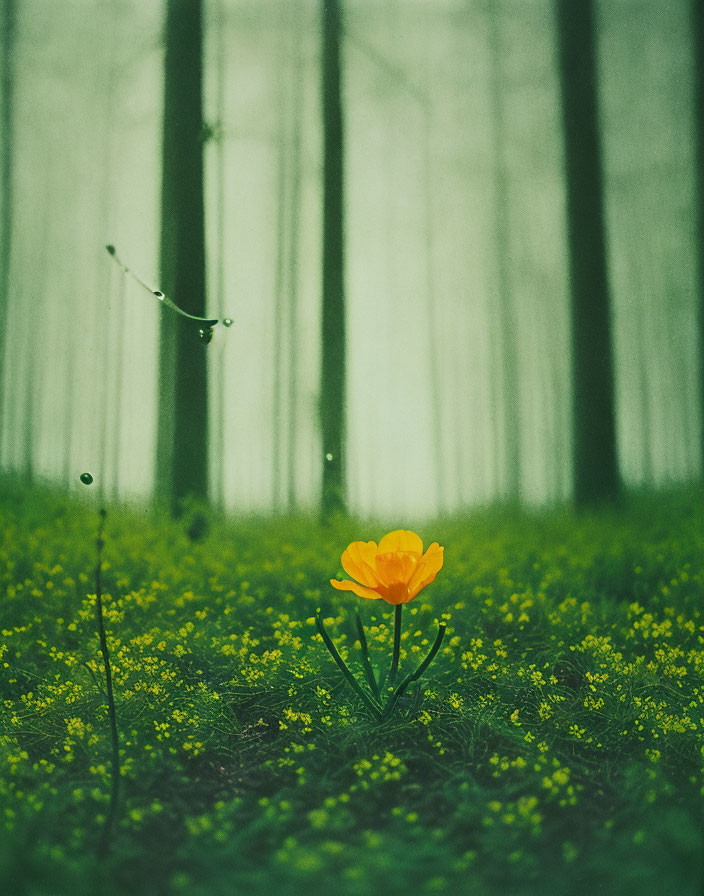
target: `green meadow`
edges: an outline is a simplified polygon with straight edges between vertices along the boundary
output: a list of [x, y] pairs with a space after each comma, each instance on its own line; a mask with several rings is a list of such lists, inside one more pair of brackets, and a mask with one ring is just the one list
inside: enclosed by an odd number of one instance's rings
[[114, 681], [121, 768], [119, 795], [108, 851], [99, 850], [110, 802], [111, 738], [95, 609], [97, 504], [5, 480], [0, 485], [0, 889], [9, 896], [76, 894], [318, 894], [424, 893], [487, 894], [702, 894], [704, 703], [704, 501], [682, 492], [634, 497], [618, 509], [589, 513], [488, 511], [425, 523], [417, 529], [426, 545], [435, 540], [445, 547], [444, 569], [404, 611], [399, 671], [405, 675], [423, 660], [442, 621], [448, 628], [441, 648], [422, 680], [403, 695], [390, 719], [376, 721], [341, 676], [315, 628], [314, 614], [320, 606], [327, 630], [361, 683], [364, 679], [354, 613], [361, 612], [374, 665], [385, 672], [392, 653], [393, 607], [331, 588], [349, 541], [378, 539], [395, 526], [344, 519], [324, 525], [312, 518], [236, 520], [194, 510], [179, 522], [144, 508], [109, 506], [105, 522], [102, 579], [105, 625]]

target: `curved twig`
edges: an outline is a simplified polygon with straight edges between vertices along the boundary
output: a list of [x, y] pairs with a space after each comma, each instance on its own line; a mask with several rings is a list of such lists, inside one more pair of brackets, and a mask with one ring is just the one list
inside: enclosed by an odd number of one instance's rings
[[[183, 310], [170, 299], [160, 290], [152, 288], [123, 262], [117, 254], [116, 250], [114, 245], [108, 244], [105, 248], [124, 272], [130, 276], [140, 285], [155, 297], [161, 303], [186, 319], [191, 320], [199, 324], [204, 328], [211, 328], [220, 323], [219, 319], [213, 319], [193, 315]], [[226, 318], [221, 322], [226, 326], [231, 326], [232, 322], [231, 318]]]

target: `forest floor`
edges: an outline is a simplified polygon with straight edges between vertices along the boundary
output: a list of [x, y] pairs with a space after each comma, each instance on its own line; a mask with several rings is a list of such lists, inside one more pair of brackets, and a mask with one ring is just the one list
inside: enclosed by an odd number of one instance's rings
[[198, 542], [188, 538], [198, 520], [172, 521], [149, 509], [109, 507], [104, 532], [103, 601], [114, 680], [122, 771], [116, 821], [107, 856], [97, 855], [110, 799], [111, 741], [95, 612], [97, 504], [0, 480], [0, 891], [11, 896], [50, 894], [320, 894], [582, 894], [701, 896], [704, 879], [702, 805], [704, 788], [704, 503], [694, 492], [634, 497], [623, 508], [589, 514], [480, 512], [423, 526], [422, 538], [445, 545], [445, 565], [434, 583], [405, 608], [400, 671], [413, 669], [432, 644], [438, 620], [448, 623], [445, 639], [418, 692], [408, 691], [389, 720], [377, 722], [343, 680], [315, 629], [314, 612], [321, 605], [327, 629], [362, 681], [353, 611], [361, 610], [374, 663], [385, 670], [392, 651], [391, 607], [332, 590], [342, 551], [351, 540], [379, 540], [387, 528], [348, 519], [324, 526], [308, 518], [227, 520], [210, 517]]

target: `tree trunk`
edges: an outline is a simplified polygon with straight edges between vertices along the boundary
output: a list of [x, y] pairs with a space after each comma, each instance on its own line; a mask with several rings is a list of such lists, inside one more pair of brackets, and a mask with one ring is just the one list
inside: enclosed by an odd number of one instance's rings
[[320, 400], [323, 458], [322, 509], [324, 515], [345, 510], [345, 475], [344, 452], [345, 422], [345, 330], [344, 267], [343, 122], [342, 117], [340, 47], [341, 37], [341, 13], [339, 0], [321, 0], [322, 22], [322, 98], [323, 133], [323, 241], [322, 284], [322, 352]]
[[[205, 260], [204, 237], [201, 0], [167, 0], [165, 40], [161, 249], [160, 253], [162, 290], [184, 311], [197, 316], [205, 315]], [[194, 323], [164, 309], [161, 315], [159, 416], [157, 442], [157, 488], [161, 497], [169, 502], [173, 511], [178, 512], [181, 500], [188, 496], [205, 499], [207, 495], [207, 404], [205, 352]]]
[[2, 385], [5, 365], [6, 337], [9, 302], [10, 282], [9, 278], [11, 257], [13, 206], [13, 147], [14, 99], [14, 50], [16, 27], [16, 0], [3, 0], [2, 13], [3, 66], [2, 70], [0, 126], [1, 177], [0, 186], [1, 201], [0, 241], [0, 434], [5, 424], [5, 413], [4, 392]]
[[693, 0], [693, 36], [694, 58], [693, 62], [694, 92], [695, 136], [696, 141], [695, 162], [696, 191], [695, 198], [696, 230], [696, 248], [695, 255], [697, 267], [698, 306], [699, 391], [700, 421], [701, 428], [699, 433], [700, 469], [704, 476], [704, 63], [704, 0]]
[[501, 66], [504, 54], [501, 30], [502, 21], [500, 8], [496, 7], [490, 11], [490, 96], [492, 115], [491, 133], [494, 162], [494, 195], [493, 226], [496, 257], [496, 307], [499, 326], [499, 349], [503, 390], [503, 433], [505, 457], [505, 482], [502, 496], [510, 501], [519, 501], [521, 488], [521, 429], [516, 310], [513, 306], [510, 278], [510, 261], [511, 257], [506, 146], [507, 138]]
[[[287, 59], [289, 44], [286, 21], [282, 18], [278, 23], [280, 34], [277, 49], [279, 57], [277, 75], [277, 134], [276, 237], [274, 291], [273, 350], [274, 377], [273, 388], [272, 479], [273, 507], [275, 511], [281, 511], [283, 486], [283, 447], [285, 424], [285, 407], [283, 381], [284, 362], [284, 302], [288, 272], [286, 220], [288, 187], [288, 133], [286, 111], [289, 105], [289, 80], [287, 76]], [[289, 408], [289, 415], [294, 412]]]
[[123, 397], [124, 393], [125, 347], [125, 309], [127, 298], [128, 274], [120, 268], [117, 291], [116, 308], [116, 322], [117, 344], [115, 348], [114, 370], [113, 377], [114, 382], [113, 417], [113, 433], [111, 449], [112, 483], [112, 499], [116, 501], [120, 493], [121, 455], [121, 439], [124, 402]]
[[301, 12], [299, 6], [295, 4], [293, 30], [294, 59], [291, 148], [291, 185], [289, 237], [288, 330], [289, 345], [288, 418], [287, 477], [287, 505], [289, 512], [294, 510], [297, 502], [296, 483], [297, 427], [296, 407], [298, 395], [298, 375], [296, 346], [298, 341], [298, 295], [301, 183], [302, 122], [304, 111], [304, 99], [303, 95], [304, 79], [303, 50], [304, 30], [301, 25]]
[[580, 505], [616, 498], [619, 490], [615, 429], [610, 300], [606, 258], [601, 155], [598, 109], [594, 12], [592, 0], [557, 0], [559, 55], [565, 149], [568, 247], [570, 280], [573, 378], [574, 500]]
[[[225, 314], [225, 188], [225, 95], [227, 76], [227, 30], [225, 8], [225, 0], [219, 0], [216, 6], [217, 24], [216, 77], [216, 93], [217, 137], [215, 149], [216, 188], [215, 231], [216, 256], [215, 273], [215, 288], [217, 299], [217, 316], [223, 318]], [[216, 506], [222, 510], [225, 506], [225, 419], [226, 401], [224, 344], [219, 348], [214, 367], [214, 378], [209, 379], [211, 406], [215, 408], [216, 417], [211, 432], [215, 444], [210, 446], [213, 466], [210, 470], [211, 490]]]

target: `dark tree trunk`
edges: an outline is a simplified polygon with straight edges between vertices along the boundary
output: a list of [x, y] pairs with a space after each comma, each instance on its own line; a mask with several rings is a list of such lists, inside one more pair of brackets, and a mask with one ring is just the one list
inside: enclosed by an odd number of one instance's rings
[[345, 475], [344, 452], [345, 422], [345, 314], [344, 291], [344, 231], [343, 134], [340, 51], [341, 35], [341, 13], [339, 0], [321, 0], [322, 22], [322, 84], [323, 148], [323, 236], [322, 291], [322, 354], [320, 400], [323, 457], [322, 510], [324, 515], [345, 509]]
[[[227, 30], [225, 8], [225, 0], [218, 0], [216, 7], [217, 22], [216, 81], [217, 136], [215, 150], [215, 164], [217, 181], [215, 219], [215, 238], [217, 249], [215, 271], [215, 288], [217, 299], [217, 315], [222, 319], [225, 315], [225, 152], [224, 126], [225, 116], [225, 96], [227, 73]], [[221, 348], [214, 366], [214, 384], [211, 376], [208, 387], [214, 390], [215, 400], [212, 404], [217, 408], [215, 424], [211, 432], [214, 437], [214, 450], [211, 442], [211, 458], [214, 462], [210, 471], [211, 493], [217, 506], [222, 510], [225, 506], [225, 413], [226, 401], [225, 378], [225, 354]]]
[[698, 300], [699, 397], [701, 421], [701, 429], [699, 435], [699, 443], [701, 462], [701, 471], [704, 476], [704, 0], [693, 0], [693, 36], [694, 58], [693, 62], [694, 84], [694, 105], [696, 142], [695, 165], [696, 189], [695, 205], [696, 223], [696, 245]]
[[[162, 290], [183, 310], [198, 316], [205, 315], [205, 272], [203, 170], [202, 69], [202, 23], [201, 0], [167, 0], [165, 39], [161, 252], [160, 256]], [[197, 325], [164, 309], [161, 316], [160, 350], [160, 391], [157, 448], [157, 487], [160, 494], [177, 511], [181, 500], [187, 496], [207, 498], [207, 402], [205, 349], [199, 338]]]
[[[16, 0], [2, 0], [2, 24], [3, 57], [2, 82], [0, 88], [0, 102], [2, 103], [0, 115], [0, 149], [2, 161], [0, 188], [1, 204], [0, 241], [0, 381], [1, 383], [5, 365], [7, 323], [9, 304], [10, 282], [9, 278], [12, 240], [13, 198], [13, 141], [14, 105], [14, 50], [16, 27]], [[5, 424], [5, 405], [3, 395], [3, 390], [0, 386], [0, 434]]]
[[610, 299], [606, 260], [599, 116], [598, 111], [594, 9], [592, 0], [557, 0], [560, 77], [564, 126], [568, 245], [570, 278], [573, 381], [574, 495], [578, 505], [616, 498], [619, 490], [615, 429]]

